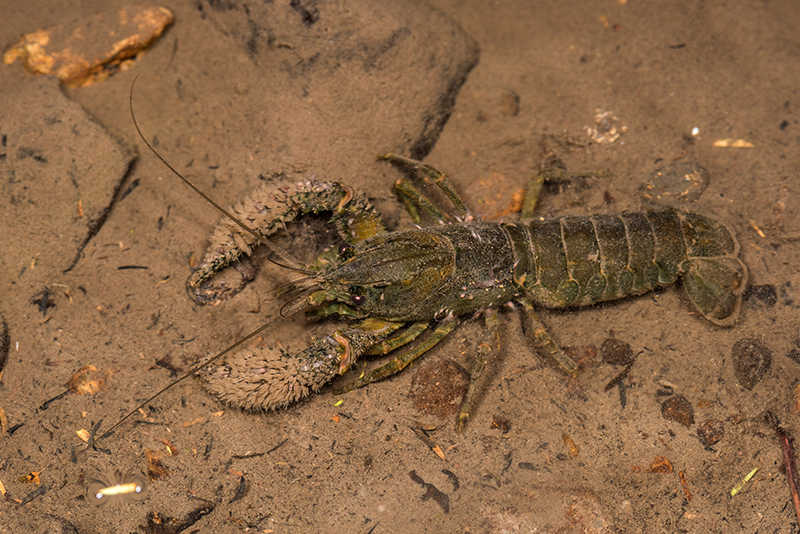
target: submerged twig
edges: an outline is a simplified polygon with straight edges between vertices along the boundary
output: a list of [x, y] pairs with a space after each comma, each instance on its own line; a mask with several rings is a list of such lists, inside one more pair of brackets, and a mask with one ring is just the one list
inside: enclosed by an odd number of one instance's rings
[[798, 475], [793, 452], [792, 440], [788, 433], [781, 427], [777, 418], [772, 412], [768, 411], [766, 417], [769, 422], [777, 434], [781, 447], [783, 453], [787, 480], [790, 488], [793, 503], [798, 521], [798, 525], [800, 525], [800, 495], [798, 492]]

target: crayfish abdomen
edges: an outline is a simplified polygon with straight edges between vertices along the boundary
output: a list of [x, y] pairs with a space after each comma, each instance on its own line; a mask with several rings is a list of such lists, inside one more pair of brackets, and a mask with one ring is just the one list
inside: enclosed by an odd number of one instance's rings
[[738, 258], [738, 244], [729, 230], [722, 224], [699, 214], [663, 209], [643, 213], [627, 212], [611, 215], [561, 217], [541, 222], [502, 225], [509, 233], [515, 255], [514, 279], [532, 294], [533, 301], [543, 306], [559, 308], [587, 305], [643, 293], [673, 283], [682, 276], [688, 297], [703, 316], [716, 324], [729, 325], [736, 319], [747, 276], [746, 268]]

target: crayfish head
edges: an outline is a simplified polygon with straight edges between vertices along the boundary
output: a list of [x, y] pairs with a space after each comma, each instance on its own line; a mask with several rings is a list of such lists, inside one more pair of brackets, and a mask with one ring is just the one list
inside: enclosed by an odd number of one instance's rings
[[399, 321], [430, 319], [439, 306], [434, 295], [452, 276], [455, 268], [455, 249], [450, 240], [443, 236], [422, 230], [384, 234], [365, 240], [348, 251], [348, 259], [320, 275], [320, 284], [327, 294], [339, 302], [345, 303], [361, 315]]

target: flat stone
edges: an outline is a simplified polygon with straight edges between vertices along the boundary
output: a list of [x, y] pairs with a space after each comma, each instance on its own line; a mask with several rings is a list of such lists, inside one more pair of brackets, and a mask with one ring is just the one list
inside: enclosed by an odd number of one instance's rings
[[[284, 61], [280, 68], [312, 95], [324, 94], [326, 99], [348, 113], [336, 117], [388, 142], [387, 148], [397, 149], [420, 160], [430, 151], [451, 112], [458, 91], [478, 59], [478, 45], [455, 23], [423, 2], [418, 5], [367, 0], [271, 3], [222, 2], [203, 0], [199, 4], [203, 12], [220, 31], [238, 40], [255, 65], [266, 65], [276, 53], [292, 50], [292, 59]], [[274, 76], [262, 66], [268, 81]], [[337, 130], [343, 126], [333, 123]]]
[[81, 249], [98, 230], [108, 215], [114, 197], [133, 160], [133, 154], [128, 151], [77, 104], [64, 96], [56, 80], [45, 78], [31, 78], [18, 71], [4, 69], [0, 76], [0, 208], [3, 214], [0, 224], [0, 276], [15, 279], [32, 276], [42, 279], [69, 268], [74, 264]]

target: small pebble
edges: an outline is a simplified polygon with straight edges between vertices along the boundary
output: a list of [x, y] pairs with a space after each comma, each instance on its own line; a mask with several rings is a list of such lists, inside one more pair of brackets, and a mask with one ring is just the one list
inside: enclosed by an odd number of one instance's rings
[[129, 5], [104, 11], [44, 29], [40, 29], [22, 36], [19, 42], [6, 49], [3, 55], [3, 64], [9, 64], [18, 59], [30, 73], [53, 75], [69, 86], [84, 87], [104, 80], [116, 72], [127, 70], [138, 55], [154, 43], [173, 22], [175, 16], [169, 9], [162, 7]]
[[415, 408], [422, 413], [447, 418], [454, 416], [458, 411], [469, 382], [469, 373], [457, 363], [448, 359], [431, 359], [426, 361], [419, 367], [412, 380], [409, 395]]
[[512, 90], [508, 89], [502, 91], [499, 100], [498, 110], [500, 115], [508, 117], [516, 117], [520, 111], [520, 98], [518, 94]]
[[75, 372], [68, 384], [69, 389], [74, 393], [84, 395], [88, 394], [91, 395], [106, 388], [106, 381], [111, 375], [110, 371], [100, 371], [94, 366], [89, 364], [83, 366]]

